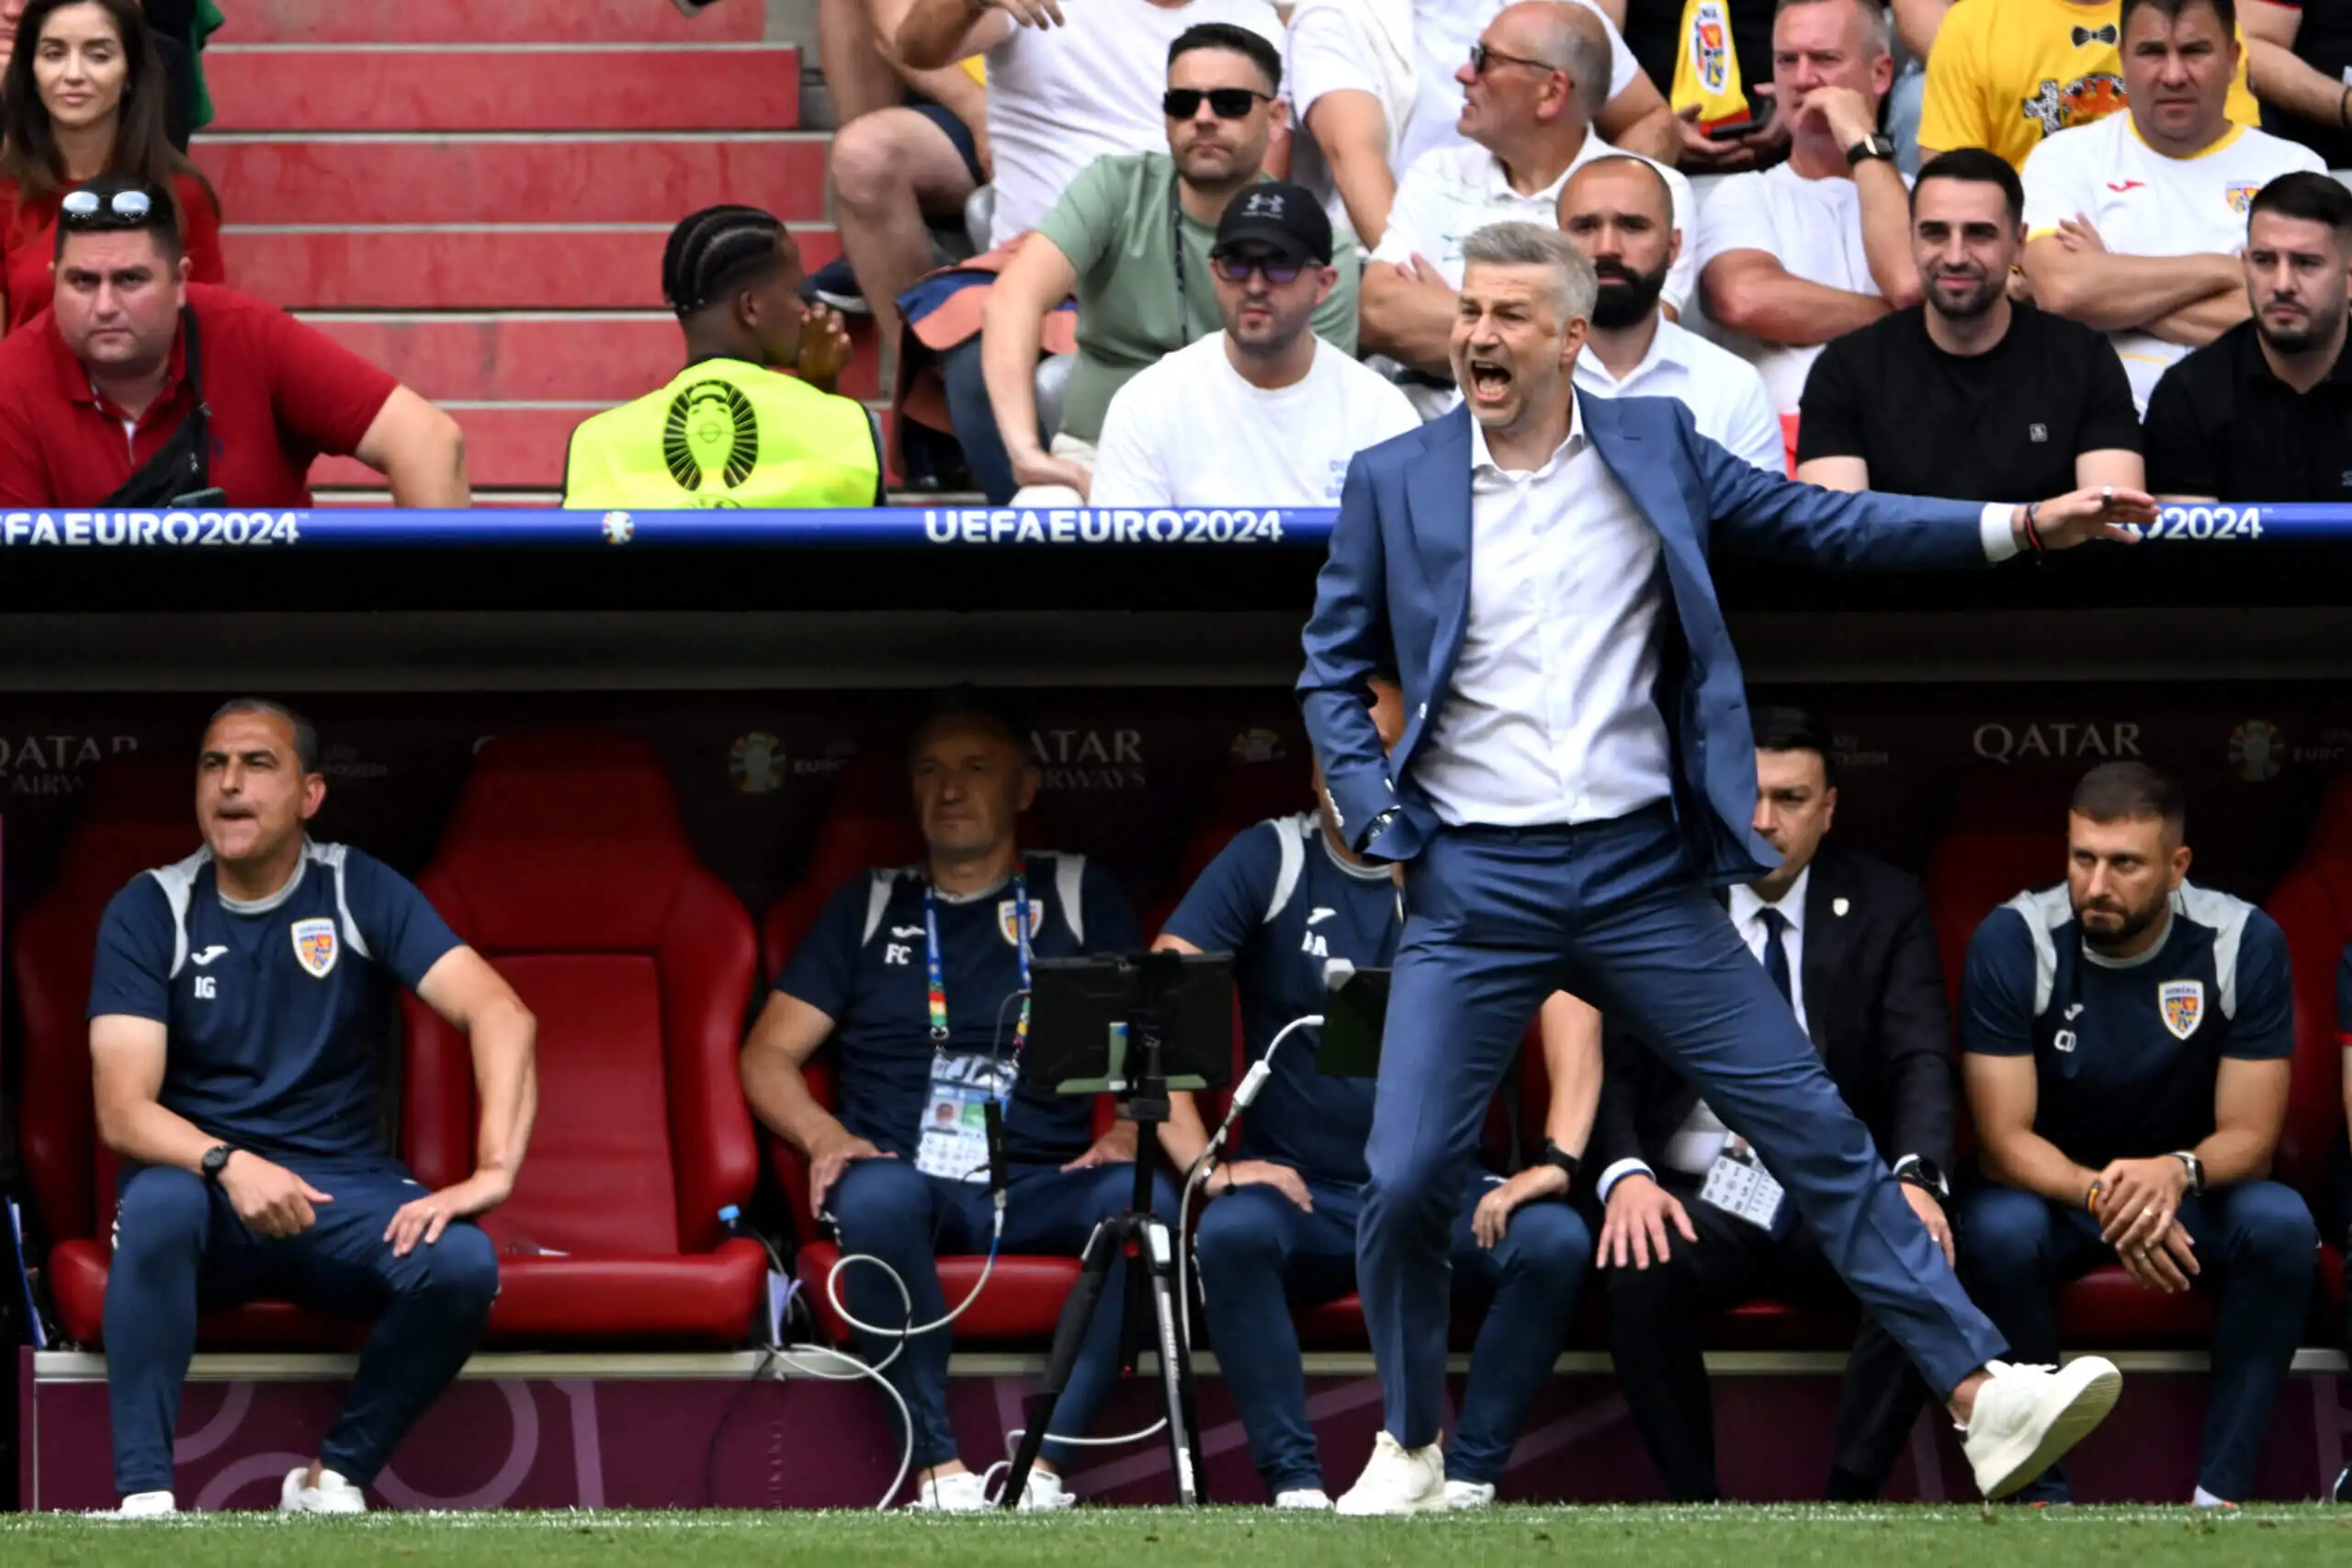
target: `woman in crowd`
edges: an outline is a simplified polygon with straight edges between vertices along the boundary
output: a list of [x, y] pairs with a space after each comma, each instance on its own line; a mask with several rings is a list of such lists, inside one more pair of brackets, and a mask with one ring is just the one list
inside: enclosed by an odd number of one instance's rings
[[175, 192], [194, 279], [215, 284], [225, 280], [218, 203], [209, 185], [167, 138], [166, 78], [137, 0], [28, 0], [0, 85], [0, 286], [6, 328], [15, 331], [47, 308], [51, 299], [54, 226], [62, 197], [72, 186], [104, 174], [129, 174]]

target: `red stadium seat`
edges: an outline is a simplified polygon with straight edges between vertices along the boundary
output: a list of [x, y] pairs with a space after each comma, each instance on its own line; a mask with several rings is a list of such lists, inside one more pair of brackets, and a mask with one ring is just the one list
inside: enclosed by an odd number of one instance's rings
[[1219, 773], [1198, 811], [1164, 897], [1148, 912], [1145, 931], [1155, 936], [1209, 863], [1238, 834], [1266, 818], [1294, 815], [1312, 807], [1311, 761], [1305, 755], [1260, 761], [1237, 754]]
[[[757, 1146], [735, 1065], [743, 1019], [756, 979], [752, 925], [731, 891], [693, 857], [667, 775], [652, 750], [633, 740], [594, 733], [501, 737], [482, 750], [420, 886], [460, 936], [492, 962], [537, 1016], [539, 1103], [528, 1155], [514, 1196], [483, 1222], [501, 1254], [502, 1288], [489, 1326], [492, 1342], [741, 1342], [762, 1299], [766, 1257], [756, 1241], [724, 1237], [718, 1210], [747, 1201], [757, 1177]], [[435, 1188], [462, 1179], [473, 1166], [477, 1111], [468, 1041], [413, 998], [407, 998], [405, 1153], [419, 1179]]]
[[1792, 478], [1796, 472], [1800, 415], [1790, 412], [1780, 416], [1782, 436], [1785, 470]]
[[[2352, 773], [2336, 778], [2325, 797], [2301, 862], [2278, 883], [2266, 907], [2286, 934], [2295, 989], [2296, 1050], [2289, 1104], [2273, 1175], [2301, 1191], [2324, 1224], [2328, 1165], [2333, 1150], [2344, 1134], [2343, 1053], [2352, 1037], [2342, 1032], [2337, 1010], [2336, 977], [2342, 953], [2352, 938]], [[2343, 1280], [2335, 1247], [2323, 1247], [2322, 1285], [2331, 1324], [2341, 1319]]]
[[772, 983], [821, 911], [827, 899], [842, 885], [876, 866], [910, 864], [922, 857], [923, 842], [914, 816], [904, 758], [894, 749], [863, 751], [842, 773], [797, 886], [772, 907], [762, 928], [763, 977]]
[[2030, 827], [1990, 826], [1949, 831], [1931, 851], [1925, 878], [1925, 887], [1946, 982], [1957, 1019], [1965, 955], [1975, 931], [1988, 914], [2018, 893], [2051, 886], [2065, 876], [2065, 840], [2062, 801], [2041, 824]]
[[[200, 845], [193, 811], [193, 767], [187, 761], [126, 758], [102, 770], [62, 844], [51, 886], [19, 917], [14, 935], [13, 976], [23, 1031], [24, 1056], [19, 1143], [36, 1214], [51, 1245], [49, 1280], [61, 1323], [69, 1338], [93, 1348], [102, 1343], [102, 1315], [119, 1161], [95, 1138], [86, 1010], [97, 929], [107, 903], [140, 871], [182, 859]], [[204, 1348], [344, 1347], [356, 1343], [365, 1327], [301, 1311], [286, 1303], [266, 1302], [205, 1316], [198, 1340]]]

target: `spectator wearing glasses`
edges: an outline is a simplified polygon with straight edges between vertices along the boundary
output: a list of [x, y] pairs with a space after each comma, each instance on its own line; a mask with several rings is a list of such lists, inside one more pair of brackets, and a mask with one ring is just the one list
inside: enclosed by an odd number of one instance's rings
[[1790, 122], [1789, 161], [1769, 170], [1732, 175], [1710, 196], [1696, 243], [1706, 314], [1734, 337], [1726, 343], [1760, 369], [1780, 414], [1797, 412], [1808, 370], [1823, 344], [1918, 300], [1920, 285], [1910, 252], [1906, 185], [1895, 164], [1894, 142], [1877, 130], [1879, 107], [1894, 74], [1885, 16], [1873, 0], [1781, 0], [1774, 22], [1774, 113]]
[[2352, 364], [2346, 364], [2347, 268], [2352, 268], [2352, 194], [2330, 175], [2301, 171], [2273, 179], [2253, 199], [2243, 267], [2252, 317], [2167, 369], [2150, 398], [2147, 415], [2150, 488], [2164, 498], [2187, 502], [2341, 502], [2352, 495]]
[[1911, 194], [1913, 252], [1925, 299], [1829, 344], [1810, 369], [1798, 439], [1798, 479], [1831, 489], [2001, 501], [2109, 484], [2136, 491], [2143, 482], [2139, 423], [2122, 366], [2100, 333], [2007, 296], [2012, 268], [2023, 244], [2023, 191], [2015, 171], [1990, 151], [1969, 148], [1941, 154], [1923, 167]]
[[[1301, 0], [1292, 17], [1288, 40], [1288, 71], [1293, 113], [1309, 133], [1297, 147], [1294, 172], [1312, 189], [1330, 186], [1334, 222], [1344, 218], [1367, 246], [1376, 246], [1385, 235], [1400, 181], [1424, 155], [1461, 147], [1459, 64], [1503, 7], [1502, 0], [1430, 5], [1410, 0]], [[1622, 147], [1671, 162], [1681, 139], [1657, 81], [1645, 73], [1602, 6], [1590, 6], [1606, 39], [1605, 86], [1596, 76], [1591, 117], [1602, 136]]]
[[1660, 295], [1680, 255], [1682, 236], [1673, 222], [1670, 188], [1663, 172], [1647, 160], [1619, 153], [1589, 161], [1572, 175], [1559, 194], [1559, 227], [1595, 269], [1597, 291], [1584, 352], [1577, 356], [1573, 378], [1577, 391], [1591, 397], [1660, 396], [1674, 398], [1690, 409], [1698, 433], [1759, 468], [1780, 475], [1787, 468], [1783, 436], [1758, 373], [1745, 361], [1664, 318]]
[[157, 186], [110, 175], [76, 188], [62, 198], [54, 251], [57, 291], [52, 310], [0, 344], [0, 507], [144, 506], [204, 502], [238, 509], [309, 507], [308, 470], [321, 454], [353, 456], [388, 477], [395, 506], [451, 509], [469, 505], [461, 434], [452, 419], [386, 374], [275, 307], [220, 287], [192, 282], [169, 197]]
[[170, 191], [193, 281], [208, 285], [225, 281], [218, 202], [208, 182], [168, 140], [164, 70], [142, 14], [133, 0], [30, 0], [17, 27], [18, 42], [0, 80], [0, 292], [5, 292], [6, 331], [20, 330], [50, 304], [52, 289], [51, 266], [60, 200], [70, 187], [106, 175], [118, 175]]
[[1095, 506], [1336, 506], [1348, 464], [1357, 451], [1419, 426], [1419, 418], [1396, 386], [1314, 333], [1311, 318], [1337, 287], [1332, 226], [1313, 194], [1295, 185], [1271, 182], [1246, 187], [1227, 201], [1209, 258], [1224, 332], [1205, 337], [1138, 373], [1112, 398], [1089, 496]]
[[[1363, 304], [1364, 344], [1406, 367], [1408, 394], [1425, 418], [1435, 418], [1458, 403], [1449, 357], [1466, 238], [1485, 225], [1521, 220], [1553, 226], [1562, 186], [1577, 167], [1617, 151], [1593, 131], [1591, 115], [1608, 72], [1610, 36], [1602, 17], [1570, 0], [1528, 0], [1498, 13], [1457, 73], [1464, 102], [1457, 126], [1466, 141], [1426, 154], [1404, 175], [1385, 235], [1366, 265]], [[1672, 194], [1674, 229], [1688, 232], [1694, 213], [1687, 180], [1661, 169]], [[1666, 307], [1677, 310], [1689, 299], [1692, 273], [1679, 262], [1663, 284]]]
[[[1216, 227], [1232, 196], [1262, 181], [1270, 138], [1288, 112], [1278, 97], [1282, 63], [1274, 47], [1251, 29], [1211, 22], [1188, 29], [1171, 45], [1162, 101], [1169, 151], [1102, 157], [1080, 175], [1004, 270], [987, 303], [981, 351], [989, 404], [1024, 505], [1080, 505], [1089, 491], [1095, 450], [1111, 398], [1137, 371], [1222, 328], [1210, 259]], [[1073, 294], [1078, 304], [1077, 358], [1050, 452], [1041, 436], [1035, 384], [1044, 316]], [[1351, 249], [1339, 259], [1337, 281], [1311, 318], [1316, 332], [1351, 356], [1356, 347], [1357, 269]]]
[[797, 296], [804, 276], [799, 253], [780, 219], [755, 208], [722, 206], [698, 211], [677, 225], [665, 249], [662, 287], [685, 338], [686, 367], [663, 388], [583, 422], [570, 440], [563, 504], [568, 508], [661, 510], [694, 507], [793, 508], [878, 506], [884, 502], [878, 424], [865, 406], [832, 390], [850, 347], [838, 316], [823, 305], [804, 306]]

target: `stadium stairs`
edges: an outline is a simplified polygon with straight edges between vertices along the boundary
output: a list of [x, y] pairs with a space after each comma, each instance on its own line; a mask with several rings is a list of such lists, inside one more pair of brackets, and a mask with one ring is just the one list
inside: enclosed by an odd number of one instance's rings
[[[825, 134], [801, 129], [803, 50], [771, 40], [762, 0], [729, 0], [691, 21], [658, 0], [405, 0], [390, 6], [340, 0], [240, 0], [206, 61], [219, 115], [194, 151], [222, 197], [231, 283], [288, 308], [452, 412], [466, 431], [474, 491], [484, 503], [551, 504], [559, 492], [569, 431], [584, 416], [665, 383], [682, 363], [678, 328], [661, 302], [660, 259], [669, 228], [690, 209], [726, 200], [763, 206], [788, 220], [811, 268], [839, 252], [825, 213]], [[322, 459], [311, 476], [323, 502], [383, 504], [381, 478], [349, 459]], [[879, 389], [874, 339], [863, 326], [842, 390], [872, 401]]]

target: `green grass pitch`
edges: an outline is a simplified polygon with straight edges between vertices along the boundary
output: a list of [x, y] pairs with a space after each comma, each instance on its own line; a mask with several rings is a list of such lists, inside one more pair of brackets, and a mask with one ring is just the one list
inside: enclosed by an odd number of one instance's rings
[[59, 1515], [0, 1517], [0, 1562], [15, 1568], [90, 1564], [95, 1568], [290, 1568], [294, 1565], [526, 1565], [531, 1563], [862, 1568], [1508, 1568], [1522, 1563], [1555, 1568], [1774, 1568], [1784, 1563], [1837, 1568], [2221, 1568], [2340, 1564], [2352, 1555], [2352, 1508], [2256, 1506], [2220, 1517], [2179, 1508], [1794, 1507], [1515, 1507], [1400, 1520], [1351, 1520], [1250, 1509], [1084, 1509], [1056, 1517], [938, 1517], [840, 1513], [582, 1513], [379, 1514], [362, 1519], [286, 1518], [245, 1513], [130, 1523]]

